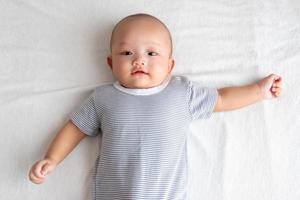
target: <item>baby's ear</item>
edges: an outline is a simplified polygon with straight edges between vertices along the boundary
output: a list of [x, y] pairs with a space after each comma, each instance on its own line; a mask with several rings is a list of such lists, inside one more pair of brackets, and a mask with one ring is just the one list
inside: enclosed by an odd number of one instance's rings
[[107, 57], [107, 62], [110, 68], [112, 69], [112, 56], [111, 55]]
[[169, 58], [168, 69], [169, 67], [169, 72], [170, 74], [173, 69], [175, 65], [175, 61], [174, 58], [170, 57], [172, 58]]

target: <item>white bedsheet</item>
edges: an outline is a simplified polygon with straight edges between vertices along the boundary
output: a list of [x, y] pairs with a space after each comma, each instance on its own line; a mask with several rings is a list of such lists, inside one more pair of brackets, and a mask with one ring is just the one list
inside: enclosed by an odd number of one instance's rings
[[155, 0], [151, 1], [115, 0], [94, 0], [88, 1], [72, 0], [1, 0], [0, 5], [0, 158], [0, 199], [7, 200], [59, 200], [70, 199], [75, 200], [90, 199], [89, 186], [99, 138], [89, 138], [84, 140], [59, 166], [48, 178], [44, 184], [37, 186], [28, 181], [27, 174], [31, 165], [43, 156], [52, 138], [65, 122], [69, 113], [98, 85], [114, 81], [106, 62], [106, 57], [109, 52], [109, 38], [112, 27], [117, 21], [127, 15], [139, 12], [154, 14], [168, 25], [173, 35], [176, 64], [174, 74], [183, 75], [212, 87], [236, 86], [253, 82], [270, 73], [280, 74], [284, 81], [282, 97], [276, 100], [262, 102], [237, 111], [215, 114], [209, 119], [191, 124], [192, 133], [189, 140], [190, 184], [190, 195], [192, 200], [300, 200], [300, 88], [300, 0], [221, 0], [191, 1]]

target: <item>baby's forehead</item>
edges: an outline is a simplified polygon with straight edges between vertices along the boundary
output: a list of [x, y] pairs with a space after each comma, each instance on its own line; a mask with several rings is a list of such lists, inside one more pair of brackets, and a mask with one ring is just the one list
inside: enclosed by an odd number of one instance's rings
[[139, 15], [137, 16], [130, 16], [123, 19], [119, 22], [117, 24], [114, 28], [112, 32], [110, 44], [111, 48], [116, 38], [124, 37], [122, 33], [124, 33], [131, 30], [147, 28], [151, 27], [152, 32], [149, 32], [155, 34], [153, 33], [158, 32], [163, 34], [157, 34], [157, 37], [161, 37], [166, 38], [169, 42], [170, 47], [172, 52], [172, 41], [170, 33], [168, 29], [161, 21], [154, 17], [150, 16]]

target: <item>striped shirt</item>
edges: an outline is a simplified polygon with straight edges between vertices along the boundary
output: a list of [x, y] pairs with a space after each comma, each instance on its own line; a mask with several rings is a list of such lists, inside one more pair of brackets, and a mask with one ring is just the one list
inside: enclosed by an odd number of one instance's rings
[[146, 89], [131, 89], [125, 88], [116, 83], [99, 86], [94, 91], [83, 103], [79, 108], [70, 115], [71, 121], [84, 133], [91, 136], [101, 135], [100, 150], [95, 165], [95, 172], [93, 178], [93, 188], [92, 195], [94, 200], [111, 200], [115, 199], [130, 200], [187, 200], [188, 169], [186, 140], [190, 122], [197, 119], [208, 118], [213, 111], [218, 94], [215, 88], [202, 87], [184, 77], [178, 76], [172, 76], [159, 87]]

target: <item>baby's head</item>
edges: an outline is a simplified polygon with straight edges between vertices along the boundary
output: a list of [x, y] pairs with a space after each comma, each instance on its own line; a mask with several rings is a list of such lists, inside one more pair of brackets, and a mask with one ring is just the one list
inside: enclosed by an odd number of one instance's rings
[[112, 32], [110, 45], [111, 53], [107, 60], [115, 78], [119, 81], [122, 86], [129, 88], [149, 88], [160, 85], [172, 71], [174, 64], [174, 60], [172, 57], [172, 42], [170, 33], [167, 27], [159, 20], [151, 15], [143, 14], [137, 14], [126, 17], [116, 24]]

